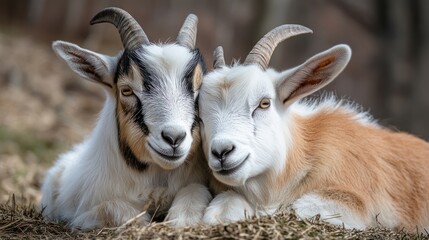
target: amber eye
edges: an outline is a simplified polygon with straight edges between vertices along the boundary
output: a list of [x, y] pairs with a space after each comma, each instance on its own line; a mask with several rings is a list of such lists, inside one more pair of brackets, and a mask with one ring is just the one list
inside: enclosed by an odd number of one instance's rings
[[264, 98], [260, 101], [259, 106], [259, 108], [264, 109], [265, 109], [269, 108], [271, 103], [270, 99], [266, 98]]
[[122, 86], [121, 91], [120, 89], [122, 95], [125, 96], [129, 96], [133, 94], [133, 92], [131, 88], [127, 86], [123, 87]]

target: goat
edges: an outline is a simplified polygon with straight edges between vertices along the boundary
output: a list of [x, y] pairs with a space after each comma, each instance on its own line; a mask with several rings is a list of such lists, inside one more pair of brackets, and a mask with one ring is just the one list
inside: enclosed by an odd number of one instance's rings
[[103, 226], [117, 226], [138, 215], [143, 215], [139, 219], [139, 223], [146, 223], [156, 216], [163, 215], [168, 211], [167, 218], [174, 226], [182, 226], [198, 224], [212, 196], [206, 187], [208, 167], [201, 148], [196, 99], [205, 69], [204, 62], [199, 50], [195, 48], [197, 17], [191, 13], [186, 19], [178, 35], [176, 43], [167, 44], [151, 44], [140, 25], [124, 10], [116, 8], [108, 8], [101, 11], [91, 20], [91, 24], [107, 22], [113, 24], [118, 29], [124, 49], [114, 57], [104, 55], [84, 49], [74, 44], [60, 41], [53, 42], [53, 49], [79, 76], [97, 83], [106, 89], [106, 100], [95, 128], [88, 138], [68, 152], [61, 155], [54, 165], [47, 173], [42, 186], [42, 200], [43, 214], [46, 219], [66, 222], [70, 227], [85, 229]]
[[351, 57], [351, 51], [348, 45], [338, 45], [312, 57], [297, 67], [280, 72], [268, 68], [268, 63], [273, 52], [278, 43], [290, 37], [313, 31], [300, 25], [284, 25], [274, 29], [264, 36], [253, 48], [243, 64], [237, 63], [230, 67], [225, 65], [222, 48], [218, 47], [214, 53], [214, 70], [205, 76], [200, 91], [199, 99], [203, 149], [214, 177], [210, 185], [217, 193], [204, 214], [203, 221], [208, 224], [241, 220], [247, 215], [258, 215], [271, 214], [281, 206], [289, 206], [301, 219], [318, 215], [329, 223], [360, 229], [381, 225], [392, 229], [422, 230], [429, 227], [429, 143], [405, 133], [391, 131], [381, 126], [367, 113], [350, 104], [332, 97], [323, 98], [319, 102], [299, 100], [327, 85], [344, 69]]

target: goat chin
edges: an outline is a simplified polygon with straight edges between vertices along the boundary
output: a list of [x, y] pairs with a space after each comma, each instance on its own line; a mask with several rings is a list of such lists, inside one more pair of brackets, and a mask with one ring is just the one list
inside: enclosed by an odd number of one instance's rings
[[[146, 223], [155, 215], [164, 214], [168, 212], [176, 194], [184, 197], [175, 201], [169, 215], [173, 225], [180, 226], [196, 224], [197, 221], [192, 219], [201, 219], [205, 206], [195, 207], [198, 204], [206, 206], [212, 197], [204, 185], [205, 179], [203, 156], [198, 144], [189, 155], [193, 157], [186, 163], [171, 172], [151, 164], [143, 173], [129, 167], [123, 159], [120, 153], [117, 136], [115, 117], [115, 100], [109, 95], [105, 104], [95, 128], [90, 136], [83, 142], [77, 145], [70, 151], [60, 156], [56, 163], [47, 173], [42, 186], [42, 202], [43, 214], [47, 219], [63, 221], [75, 228], [88, 229], [103, 226], [118, 226], [139, 215], [137, 222]], [[195, 190], [190, 201], [185, 193], [189, 192], [189, 188], [183, 188], [191, 183]], [[191, 212], [188, 205], [189, 201], [196, 202]]]

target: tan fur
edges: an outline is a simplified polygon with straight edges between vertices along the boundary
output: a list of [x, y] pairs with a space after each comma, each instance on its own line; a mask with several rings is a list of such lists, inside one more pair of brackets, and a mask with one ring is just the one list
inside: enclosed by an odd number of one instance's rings
[[314, 192], [323, 198], [329, 200], [338, 201], [342, 203], [346, 206], [347, 206], [356, 212], [361, 214], [366, 212], [366, 205], [364, 201], [362, 196], [356, 193], [351, 189], [331, 188], [325, 188], [327, 189], [318, 190]]
[[151, 159], [147, 148], [143, 147], [146, 143], [146, 137], [143, 133], [140, 128], [131, 118], [131, 114], [125, 114], [119, 106], [118, 113], [118, 118], [120, 133], [119, 137], [122, 141], [126, 141], [129, 146], [138, 159]]
[[110, 210], [107, 205], [103, 204], [101, 204], [97, 209], [98, 213], [97, 214], [98, 218], [102, 221], [104, 226], [107, 227], [111, 227], [117, 225], [117, 223], [115, 223], [112, 221], [114, 218]]
[[203, 73], [202, 68], [200, 64], [197, 64], [197, 65], [194, 71], [193, 78], [193, 90], [196, 91], [199, 89], [202, 83], [203, 77]]
[[233, 82], [234, 81], [227, 81], [225, 78], [223, 81], [219, 81], [219, 86], [218, 84], [217, 88], [224, 90], [224, 91], [229, 89], [232, 86]]
[[327, 66], [332, 63], [336, 60], [336, 57], [334, 56], [330, 56], [332, 57], [325, 59], [327, 60], [321, 61], [318, 65], [318, 67], [313, 70], [313, 73], [321, 69], [322, 68]]
[[209, 187], [212, 192], [217, 194], [223, 192], [233, 189], [233, 188], [229, 186], [224, 184], [218, 180], [212, 175], [210, 178], [209, 185]]
[[[121, 97], [119, 92], [117, 95], [118, 104], [117, 109], [118, 122], [120, 131], [119, 133], [119, 137], [121, 141], [125, 141], [129, 146], [138, 159], [151, 159], [147, 148], [143, 147], [146, 143], [146, 137], [139, 126], [133, 121], [132, 116], [133, 115], [137, 99], [134, 97]], [[135, 85], [134, 89], [141, 85], [140, 80], [141, 82], [141, 75], [140, 77], [138, 66], [132, 62], [130, 70], [128, 75], [118, 79], [118, 86], [123, 85]]]
[[60, 180], [61, 177], [63, 173], [64, 169], [62, 168], [60, 169], [59, 169], [55, 175], [53, 180], [52, 183], [52, 202], [56, 202], [57, 199], [59, 194]]
[[421, 229], [429, 225], [429, 143], [408, 134], [395, 132], [372, 125], [365, 125], [355, 120], [352, 113], [340, 109], [334, 110], [327, 109], [306, 117], [294, 115], [292, 130], [294, 142], [287, 157], [285, 167], [281, 173], [274, 182], [274, 192], [283, 189], [288, 185], [295, 184], [289, 193], [288, 198], [296, 199], [306, 193], [314, 192], [327, 199], [336, 201], [349, 207], [357, 212], [371, 222], [375, 222], [377, 217], [397, 216], [400, 228], [404, 227], [408, 230], [415, 230], [416, 225]]

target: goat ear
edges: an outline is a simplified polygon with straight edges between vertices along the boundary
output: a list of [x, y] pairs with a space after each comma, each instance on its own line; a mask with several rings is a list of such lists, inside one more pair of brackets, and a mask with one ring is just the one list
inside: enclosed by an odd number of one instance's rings
[[194, 71], [192, 79], [193, 90], [196, 91], [198, 91], [200, 89], [203, 79], [204, 71], [203, 66], [199, 63], [194, 70]]
[[314, 56], [301, 65], [291, 70], [285, 71], [282, 77], [277, 84], [277, 92], [280, 99], [283, 103], [289, 105], [298, 100], [317, 91], [325, 86], [335, 79], [335, 78], [345, 67], [348, 63], [351, 57], [351, 50], [349, 46], [343, 44], [332, 47], [332, 48]]
[[66, 42], [60, 41], [55, 41], [52, 45], [53, 49], [59, 57], [60, 57], [67, 63], [70, 68], [80, 76], [84, 78], [95, 82], [100, 83], [112, 88], [113, 84], [113, 80], [114, 72], [116, 68], [116, 58], [111, 57], [96, 53], [82, 48], [74, 44]]

